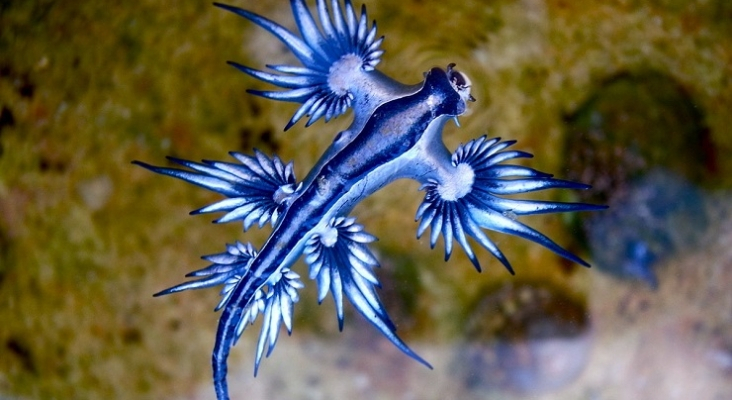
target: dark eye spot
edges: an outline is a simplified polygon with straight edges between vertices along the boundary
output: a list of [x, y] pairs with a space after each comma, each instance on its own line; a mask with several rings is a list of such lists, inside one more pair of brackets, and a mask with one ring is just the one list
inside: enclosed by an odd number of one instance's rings
[[463, 74], [455, 71], [452, 76], [452, 81], [457, 87], [462, 88], [463, 88], [467, 86], [467, 82]]

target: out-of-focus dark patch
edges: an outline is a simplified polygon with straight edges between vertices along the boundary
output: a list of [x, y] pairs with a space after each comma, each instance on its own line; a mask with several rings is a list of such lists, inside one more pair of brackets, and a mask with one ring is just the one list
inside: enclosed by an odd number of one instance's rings
[[3, 106], [0, 112], [0, 135], [4, 127], [9, 127], [14, 126], [15, 120], [12, 112], [9, 107]]
[[16, 70], [9, 64], [0, 65], [0, 79], [5, 79], [9, 81], [17, 93], [24, 98], [32, 98], [35, 92], [35, 85], [32, 80], [29, 72], [21, 72]]
[[172, 319], [168, 322], [168, 326], [171, 331], [175, 331], [174, 332], [179, 330], [181, 326], [181, 321], [178, 319]]
[[629, 183], [655, 167], [660, 167], [677, 174], [695, 183], [703, 184], [706, 177], [715, 169], [716, 159], [713, 142], [705, 125], [702, 112], [683, 88], [669, 77], [654, 72], [636, 74], [622, 73], [604, 82], [590, 98], [573, 113], [566, 117], [565, 167], [569, 179], [591, 184], [594, 189], [577, 194], [584, 201], [605, 203], [627, 189]]
[[280, 147], [274, 136], [273, 130], [269, 128], [259, 131], [255, 131], [247, 127], [245, 127], [240, 129], [239, 133], [240, 143], [240, 149], [248, 153], [253, 148], [257, 148], [262, 151], [271, 152], [277, 152]]
[[239, 130], [240, 149], [251, 149], [250, 145], [254, 140], [253, 135], [254, 137], [254, 132], [248, 127], [244, 127]]
[[35, 90], [35, 85], [32, 83], [28, 74], [22, 74], [17, 84], [17, 90], [19, 94], [23, 97], [28, 98], [32, 98], [34, 94]]
[[7, 350], [17, 358], [24, 369], [31, 374], [37, 374], [38, 370], [29, 347], [19, 338], [15, 337], [11, 337], [6, 340], [5, 345]]
[[249, 106], [250, 115], [255, 118], [260, 116], [262, 112], [261, 107], [257, 100], [258, 99], [251, 99], [247, 102]]
[[65, 171], [67, 167], [66, 163], [60, 160], [54, 159], [47, 157], [40, 157], [38, 165], [40, 172], [60, 173]]
[[[2, 132], [5, 127], [11, 127], [15, 125], [15, 119], [12, 112], [9, 107], [3, 106], [0, 112], [0, 140], [2, 139]], [[4, 150], [2, 143], [0, 142], [0, 157], [2, 157]]]
[[[31, 9], [28, 19], [29, 22], [35, 25], [40, 25], [45, 23], [51, 11], [58, 1], [54, 0], [38, 0], [33, 2], [27, 2]], [[24, 2], [16, 2], [16, 3], [25, 5]]]
[[711, 9], [712, 9], [711, 15], [713, 21], [717, 23], [720, 27], [729, 31], [732, 26], [728, 21], [732, 21], [732, 2], [727, 1], [723, 0], [717, 0], [712, 3]]
[[[143, 49], [143, 45], [140, 43], [139, 36], [128, 32], [122, 32], [118, 37], [118, 44], [120, 49], [124, 49], [123, 53], [127, 64], [131, 64], [141, 56]], [[78, 57], [73, 61], [78, 62]]]
[[3, 230], [1, 225], [0, 227], [0, 291], [2, 291], [3, 284], [7, 275], [9, 268], [11, 264], [10, 258], [11, 244], [9, 239]]
[[11, 74], [12, 69], [10, 65], [6, 64], [2, 64], [4, 65], [0, 65], [0, 78], [5, 78], [10, 76]]
[[5, 79], [9, 80], [16, 91], [21, 97], [28, 98], [32, 98], [35, 92], [35, 86], [30, 77], [29, 72], [19, 72], [13, 69], [11, 65], [5, 64], [0, 67], [0, 79]]
[[133, 327], [129, 327], [122, 330], [122, 342], [127, 345], [140, 343], [142, 340], [142, 335], [141, 331], [137, 328]]
[[266, 144], [268, 148], [272, 150], [272, 151], [276, 151], [279, 149], [279, 145], [276, 141], [272, 130], [270, 129], [266, 129], [261, 132], [260, 137], [260, 142]]
[[492, 390], [506, 390], [533, 393], [538, 393], [559, 388], [572, 382], [581, 372], [586, 364], [590, 349], [589, 318], [585, 305], [565, 295], [559, 290], [546, 284], [508, 282], [488, 290], [467, 312], [465, 328], [465, 344], [459, 348], [454, 364], [456, 372], [470, 391], [481, 392]]
[[671, 78], [655, 72], [623, 73], [609, 79], [575, 112], [566, 118], [566, 169], [568, 178], [592, 185], [593, 189], [577, 193], [581, 201], [609, 204], [610, 210], [602, 213], [578, 214], [573, 222], [582, 234], [578, 241], [592, 250], [592, 257], [601, 269], [618, 277], [640, 280], [655, 288], [658, 284], [653, 268], [660, 259], [697, 243], [706, 224], [703, 195], [698, 186], [712, 186], [718, 169], [716, 149], [708, 128], [704, 124], [703, 112], [683, 88]]

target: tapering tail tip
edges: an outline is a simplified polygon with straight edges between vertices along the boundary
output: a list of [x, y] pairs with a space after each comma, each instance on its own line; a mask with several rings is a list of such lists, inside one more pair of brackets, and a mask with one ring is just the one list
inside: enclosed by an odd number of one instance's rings
[[217, 400], [230, 400], [227, 381], [227, 371], [228, 373], [227, 361], [231, 347], [232, 347], [236, 338], [235, 334], [237, 323], [231, 321], [237, 321], [241, 318], [242, 308], [225, 307], [220, 318], [216, 336], [216, 339], [212, 356], [213, 380]]
[[214, 381], [214, 387], [217, 399], [218, 400], [230, 400], [228, 392], [228, 387], [226, 378], [227, 370], [226, 359], [222, 360], [217, 360], [215, 353], [212, 357], [212, 363], [214, 367], [214, 373], [213, 371]]

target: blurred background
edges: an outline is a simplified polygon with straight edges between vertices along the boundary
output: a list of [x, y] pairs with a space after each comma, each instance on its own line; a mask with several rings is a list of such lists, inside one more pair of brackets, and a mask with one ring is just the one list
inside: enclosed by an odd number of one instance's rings
[[[229, 380], [234, 399], [732, 399], [732, 35], [732, 3], [725, 0], [615, 0], [593, 3], [563, 0], [447, 1], [368, 1], [368, 12], [386, 38], [380, 70], [404, 83], [418, 83], [427, 69], [453, 62], [472, 79], [474, 102], [458, 128], [449, 123], [444, 136], [450, 148], [484, 134], [518, 140], [516, 147], [536, 155], [526, 165], [595, 187], [586, 192], [553, 191], [531, 197], [610, 204], [607, 213], [536, 216], [523, 220], [593, 263], [591, 270], [571, 264], [536, 244], [509, 237], [492, 235], [517, 270], [512, 277], [486, 252], [478, 253], [485, 270], [479, 275], [460, 251], [445, 264], [441, 247], [430, 251], [428, 239], [416, 240], [413, 214], [423, 197], [415, 182], [397, 182], [361, 204], [352, 215], [380, 240], [373, 246], [381, 261], [382, 298], [406, 343], [436, 367], [432, 372], [402, 354], [348, 307], [344, 332], [339, 332], [331, 300], [318, 307], [314, 284], [308, 280], [295, 309], [294, 335], [281, 335], [276, 349], [252, 378], [257, 325], [246, 332], [231, 354]], [[269, 230], [242, 232], [240, 224], [211, 225], [212, 216], [188, 216], [188, 212], [218, 199], [216, 194], [131, 166], [132, 159], [164, 166], [166, 154], [187, 159], [228, 159], [227, 151], [251, 152], [254, 147], [293, 162], [301, 180], [338, 131], [348, 126], [350, 115], [305, 129], [302, 122], [287, 132], [281, 131], [297, 106], [253, 97], [244, 90], [266, 86], [224, 64], [227, 59], [257, 68], [294, 60], [282, 43], [247, 21], [204, 2], [141, 1], [126, 3], [0, 0], [0, 399], [213, 399], [209, 361], [218, 318], [216, 289], [155, 298], [151, 294], [182, 281], [185, 273], [206, 266], [199, 256], [220, 252], [236, 239], [261, 244]], [[284, 1], [231, 0], [231, 4], [246, 8], [293, 28], [290, 6]], [[306, 276], [304, 264], [294, 268]]]

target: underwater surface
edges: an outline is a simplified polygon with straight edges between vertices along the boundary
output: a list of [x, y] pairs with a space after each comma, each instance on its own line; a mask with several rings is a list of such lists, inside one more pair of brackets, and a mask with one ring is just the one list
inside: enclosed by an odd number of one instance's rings
[[[530, 167], [594, 186], [586, 192], [548, 191], [531, 197], [609, 204], [608, 212], [534, 216], [524, 220], [590, 262], [593, 269], [574, 265], [538, 245], [517, 238], [491, 234], [517, 271], [513, 277], [487, 251], [477, 250], [484, 272], [478, 273], [460, 251], [444, 263], [441, 243], [431, 251], [428, 238], [415, 239], [414, 214], [423, 196], [415, 182], [396, 182], [360, 204], [352, 214], [380, 240], [371, 245], [383, 265], [376, 272], [384, 287], [378, 292], [405, 342], [435, 367], [431, 371], [398, 351], [348, 305], [344, 331], [339, 333], [331, 299], [318, 306], [316, 286], [307, 279], [294, 315], [294, 335], [281, 334], [277, 348], [252, 377], [256, 333], [246, 331], [231, 353], [229, 380], [232, 398], [263, 399], [675, 399], [732, 399], [732, 156], [732, 6], [721, 0], [615, 0], [597, 6], [557, 0], [408, 2], [366, 1], [369, 17], [377, 21], [385, 52], [378, 69], [402, 82], [418, 83], [429, 68], [455, 62], [470, 78], [475, 99], [458, 128], [449, 123], [445, 137], [451, 150], [482, 134], [517, 140], [516, 148], [535, 154]], [[205, 266], [199, 255], [221, 252], [221, 244], [239, 240], [262, 244], [268, 229], [242, 232], [240, 224], [211, 225], [212, 216], [188, 216], [189, 212], [221, 197], [175, 180], [158, 177], [130, 164], [131, 160], [226, 159], [229, 150], [253, 155], [253, 147], [294, 163], [296, 176], [303, 177], [338, 132], [348, 125], [351, 114], [306, 128], [302, 122], [282, 132], [297, 105], [268, 101], [245, 92], [269, 87], [225, 64], [228, 59], [261, 69], [265, 64], [294, 62], [288, 49], [264, 30], [207, 2], [170, 3], [151, 0], [116, 6], [92, 1], [69, 3], [40, 1], [0, 2], [0, 399], [211, 399], [210, 354], [216, 327], [217, 289], [153, 298], [152, 294], [179, 282], [185, 273]], [[293, 29], [291, 10], [285, 1], [230, 1]]]

